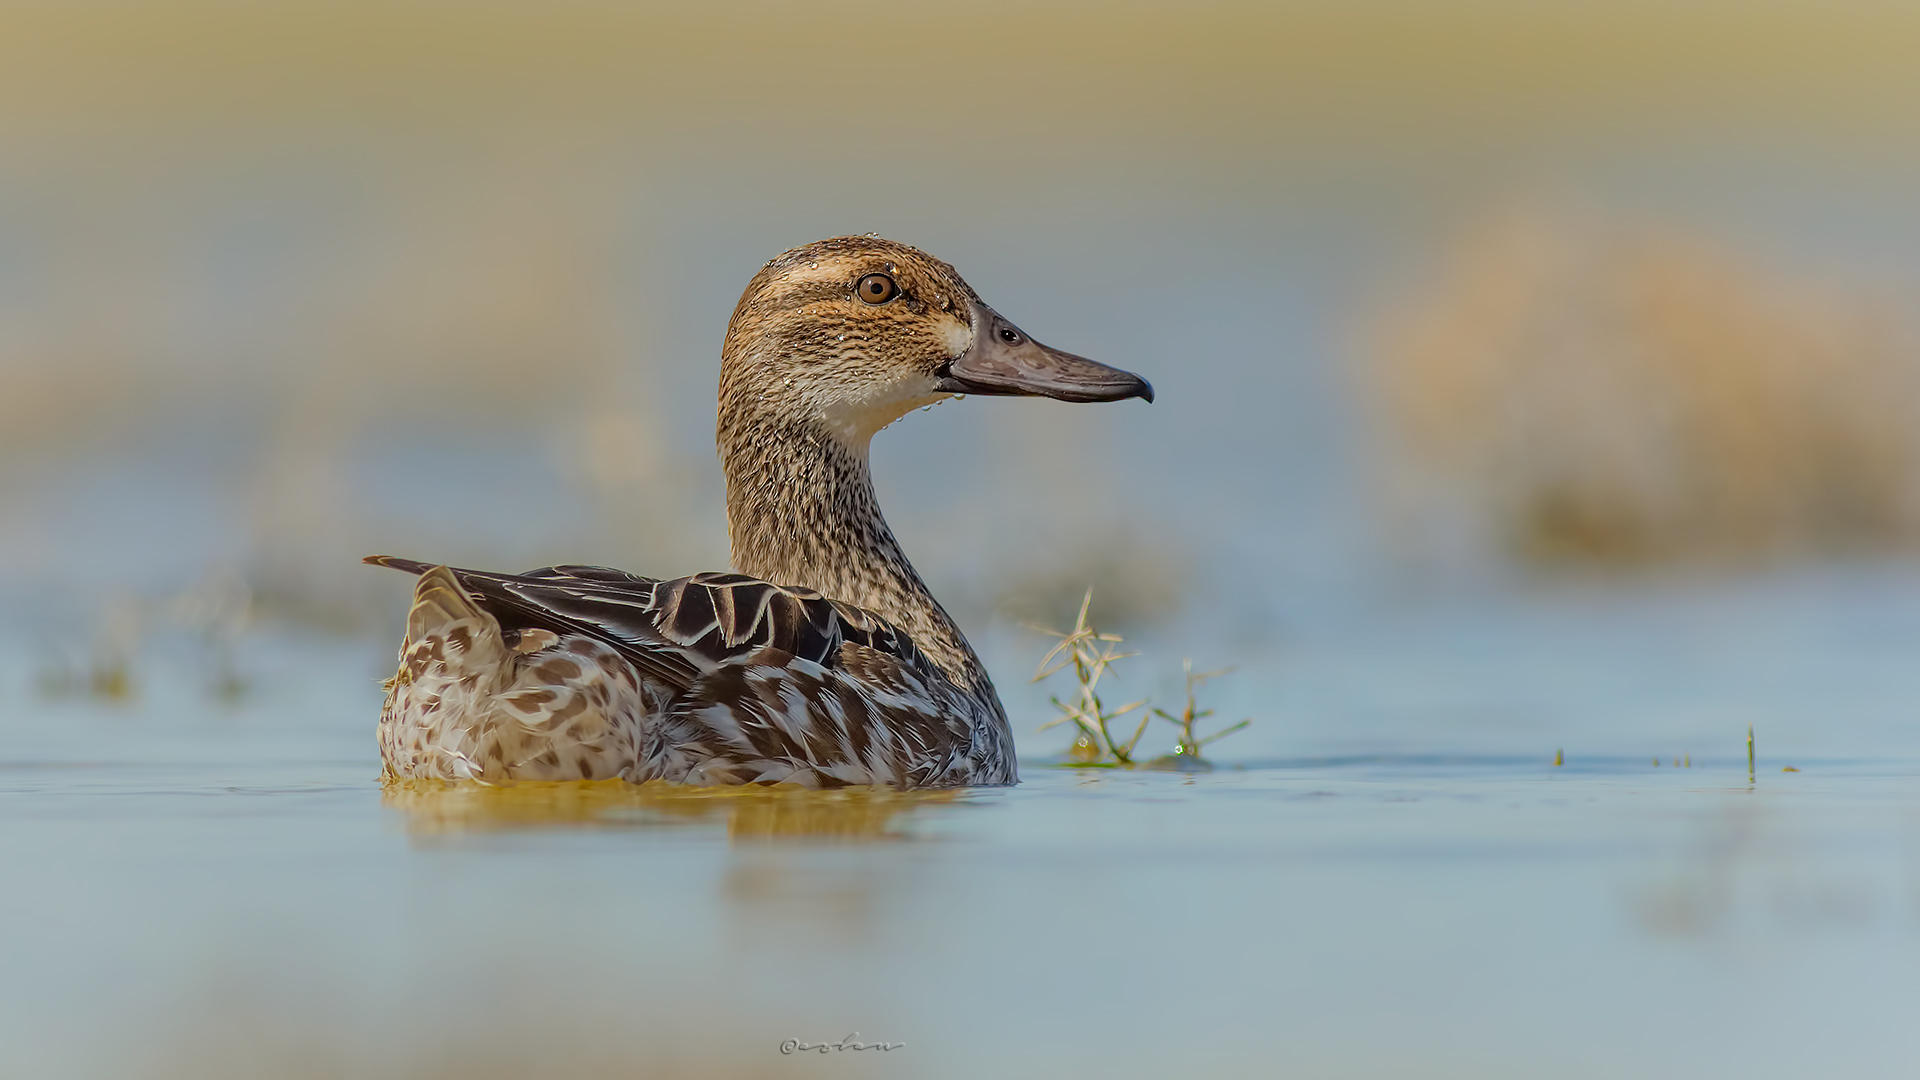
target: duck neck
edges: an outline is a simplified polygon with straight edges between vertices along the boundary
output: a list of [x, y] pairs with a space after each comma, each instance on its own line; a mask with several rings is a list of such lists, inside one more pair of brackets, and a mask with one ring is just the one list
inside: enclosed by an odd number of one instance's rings
[[738, 571], [778, 584], [800, 586], [868, 610], [909, 634], [916, 646], [960, 688], [997, 705], [997, 698], [985, 669], [955, 623], [936, 600], [908, 560], [878, 507], [867, 457], [868, 438], [853, 438], [806, 420], [783, 423], [759, 418], [759, 422], [721, 426], [720, 451], [728, 486], [727, 505], [732, 561]]

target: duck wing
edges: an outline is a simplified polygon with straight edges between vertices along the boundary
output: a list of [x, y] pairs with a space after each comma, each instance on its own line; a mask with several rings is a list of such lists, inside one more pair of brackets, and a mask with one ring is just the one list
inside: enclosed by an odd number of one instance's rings
[[968, 758], [975, 745], [973, 704], [942, 675], [908, 666], [897, 658], [856, 643], [844, 643], [833, 667], [768, 648], [742, 656], [703, 676], [688, 692], [677, 697], [643, 758], [640, 775], [696, 784], [792, 783], [815, 788], [866, 784], [910, 788], [1011, 781], [996, 774], [976, 776]]
[[[462, 587], [508, 631], [536, 628], [560, 634], [584, 634], [611, 645], [648, 676], [682, 692], [729, 661], [770, 650], [833, 669], [839, 666], [845, 645], [852, 644], [886, 656], [919, 674], [939, 676], [907, 635], [872, 613], [803, 588], [778, 585], [737, 573], [703, 573], [675, 579], [653, 579], [603, 567], [560, 565], [510, 575], [449, 567]], [[437, 565], [387, 556], [370, 556], [363, 561], [419, 575]]]

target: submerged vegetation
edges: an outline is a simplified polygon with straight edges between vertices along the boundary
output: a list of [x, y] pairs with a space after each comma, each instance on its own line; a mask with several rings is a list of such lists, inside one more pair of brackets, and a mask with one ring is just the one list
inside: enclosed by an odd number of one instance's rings
[[[1749, 724], [1745, 738], [1747, 782], [1751, 786], [1757, 782], [1757, 764], [1754, 728]], [[1667, 764], [1674, 768], [1694, 768], [1690, 752], [1679, 755], [1673, 755]], [[1567, 763], [1563, 749], [1556, 749], [1551, 764], [1557, 768], [1562, 767]], [[1789, 763], [1779, 770], [1784, 773], [1797, 773], [1803, 770]], [[1663, 767], [1662, 757], [1657, 754], [1651, 757], [1651, 765], [1655, 768]]]
[[[1089, 619], [1092, 591], [1086, 591], [1072, 629], [1063, 632], [1035, 626], [1037, 631], [1059, 639], [1038, 664], [1033, 682], [1041, 682], [1063, 671], [1072, 671], [1075, 686], [1065, 699], [1057, 695], [1050, 700], [1061, 715], [1040, 726], [1042, 731], [1071, 723], [1076, 736], [1066, 752], [1067, 763], [1080, 766], [1210, 768], [1201, 754], [1202, 747], [1251, 724], [1247, 718], [1204, 737], [1195, 732], [1195, 723], [1214, 714], [1212, 709], [1198, 709], [1195, 692], [1199, 684], [1226, 673], [1228, 669], [1194, 673], [1190, 659], [1182, 661], [1185, 674], [1185, 706], [1178, 716], [1150, 706], [1146, 697], [1117, 707], [1107, 705], [1100, 695], [1100, 683], [1118, 661], [1136, 657], [1137, 653], [1116, 651], [1124, 639], [1119, 635], [1101, 632]], [[1178, 726], [1181, 732], [1171, 753], [1142, 763], [1137, 756], [1140, 743], [1155, 715]], [[1131, 735], [1123, 739], [1115, 734], [1114, 724], [1136, 711], [1141, 716]]]

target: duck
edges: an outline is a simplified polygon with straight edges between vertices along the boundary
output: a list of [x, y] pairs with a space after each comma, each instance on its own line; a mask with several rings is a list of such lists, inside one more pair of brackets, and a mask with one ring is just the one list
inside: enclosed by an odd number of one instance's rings
[[724, 475], [732, 569], [663, 580], [596, 566], [558, 565], [512, 575], [386, 556], [363, 561], [418, 575], [394, 674], [377, 729], [386, 777], [396, 780], [671, 782], [691, 785], [789, 784], [812, 788], [875, 786], [905, 789], [1012, 785], [1019, 777], [1008, 717], [984, 664], [908, 559], [878, 505], [868, 457], [873, 435], [914, 410], [959, 396], [1035, 396], [1080, 403], [1154, 398], [1153, 386], [1141, 376], [1041, 344], [984, 302], [951, 266], [915, 247], [869, 235], [835, 237], [795, 248], [769, 261], [752, 277], [731, 316], [721, 352], [715, 443]]

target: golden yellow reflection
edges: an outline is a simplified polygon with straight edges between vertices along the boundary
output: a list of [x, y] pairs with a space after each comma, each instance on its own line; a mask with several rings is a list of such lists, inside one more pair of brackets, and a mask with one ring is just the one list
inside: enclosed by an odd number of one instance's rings
[[952, 791], [904, 792], [881, 788], [852, 788], [824, 791], [784, 786], [723, 787], [705, 788], [654, 782], [636, 785], [622, 781], [526, 782], [492, 785], [472, 781], [392, 780], [383, 786], [382, 803], [403, 813], [409, 833], [423, 835], [560, 827], [649, 829], [725, 822], [730, 840], [804, 838], [849, 841], [903, 840], [912, 838], [903, 826], [912, 812], [926, 806], [953, 803], [960, 793]]

